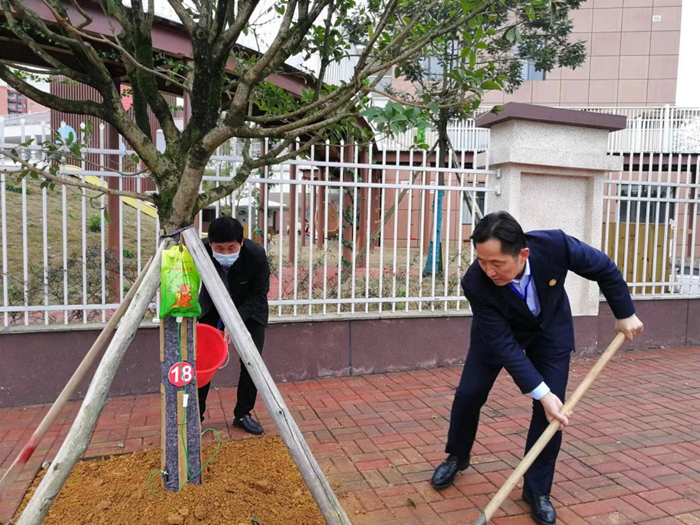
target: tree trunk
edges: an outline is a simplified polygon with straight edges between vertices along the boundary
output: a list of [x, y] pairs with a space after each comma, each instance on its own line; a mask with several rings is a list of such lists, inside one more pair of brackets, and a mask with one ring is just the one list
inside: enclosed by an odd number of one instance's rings
[[169, 381], [169, 372], [172, 366], [179, 362], [186, 362], [196, 371], [196, 354], [195, 341], [196, 319], [183, 318], [180, 324], [175, 318], [169, 317], [161, 321], [161, 431], [162, 459], [161, 463], [163, 483], [166, 490], [177, 492], [189, 482], [201, 485], [201, 429], [197, 390], [196, 372], [191, 382], [183, 387], [177, 387]]

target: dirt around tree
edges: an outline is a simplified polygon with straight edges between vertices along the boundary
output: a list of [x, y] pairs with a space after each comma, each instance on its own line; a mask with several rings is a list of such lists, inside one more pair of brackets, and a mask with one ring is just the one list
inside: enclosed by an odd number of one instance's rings
[[[155, 494], [150, 491], [146, 482], [150, 473], [160, 468], [161, 453], [159, 449], [149, 449], [104, 460], [87, 460], [78, 462], [44, 522], [46, 525], [321, 525], [325, 523], [319, 510], [283, 443], [277, 436], [222, 443], [219, 452], [206, 469], [202, 486], [189, 485], [177, 494], [162, 490], [159, 472], [153, 475], [151, 485]], [[42, 470], [25, 497], [18, 514], [24, 509], [46, 471]], [[208, 445], [203, 449], [203, 462], [215, 452], [216, 445]]]

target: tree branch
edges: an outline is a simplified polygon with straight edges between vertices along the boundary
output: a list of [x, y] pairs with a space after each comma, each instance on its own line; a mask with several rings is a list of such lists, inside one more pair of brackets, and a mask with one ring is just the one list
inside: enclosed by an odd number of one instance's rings
[[[412, 107], [425, 110], [429, 109], [428, 105], [418, 103], [393, 96], [387, 92], [371, 88], [364, 88], [363, 91], [377, 94], [388, 99], [406, 106]], [[457, 107], [462, 107], [467, 102], [470, 97], [467, 97], [457, 102], [449, 104], [438, 104], [438, 109], [453, 109]]]
[[321, 129], [309, 140], [303, 143], [301, 147], [295, 149], [280, 157], [272, 158], [274, 152], [275, 156], [283, 151], [290, 144], [297, 139], [291, 138], [285, 139], [285, 141], [279, 146], [269, 152], [270, 159], [263, 156], [253, 161], [253, 168], [261, 167], [265, 165], [269, 162], [273, 164], [278, 164], [294, 158], [307, 151], [321, 140], [325, 135], [325, 129]]
[[0, 150], [0, 154], [9, 158], [23, 166], [27, 170], [4, 171], [4, 173], [13, 174], [20, 174], [29, 171], [37, 175], [61, 185], [80, 188], [98, 192], [100, 194], [105, 194], [132, 198], [148, 202], [155, 203], [152, 197], [144, 194], [107, 188], [93, 184], [73, 180], [69, 178], [51, 174], [27, 162], [14, 154]]
[[[228, 29], [215, 41], [214, 56], [221, 60], [229, 54], [232, 47], [238, 39], [248, 23], [255, 9], [259, 3], [259, 0], [240, 0], [238, 7], [238, 12], [235, 19]], [[228, 0], [219, 0], [220, 3]]]
[[[387, 70], [395, 64], [400, 62], [419, 50], [427, 43], [455, 29], [480, 14], [498, 0], [486, 1], [479, 9], [478, 9], [465, 16], [456, 18], [452, 23], [436, 31], [427, 35], [411, 45], [402, 55], [386, 63], [360, 71], [357, 67], [354, 76], [356, 85], [360, 79], [379, 72]], [[306, 129], [308, 123], [323, 117], [327, 113], [326, 109], [317, 114], [311, 115], [297, 122], [281, 126], [274, 131], [284, 133]], [[397, 40], [401, 40], [401, 35], [407, 36], [417, 19], [414, 19], [401, 34]], [[279, 120], [279, 117], [273, 120], [264, 120], [266, 117], [258, 117], [254, 119], [260, 123]], [[296, 115], [304, 114], [303, 108], [289, 114]], [[208, 138], [213, 138], [220, 130], [213, 130]], [[276, 135], [267, 134], [263, 136], [282, 136]], [[225, 137], [219, 144], [226, 140]], [[233, 136], [235, 132], [228, 135]], [[378, 82], [375, 78], [375, 84]], [[223, 132], [222, 136], [227, 134]], [[333, 109], [337, 109], [336, 105]]]
[[[6, 19], [11, 30], [34, 54], [63, 75], [94, 87], [94, 84], [89, 76], [67, 67], [57, 59], [46, 52], [32, 37], [28, 35], [17, 21], [13, 13], [10, 3], [6, 0], [0, 0], [0, 6], [2, 6]], [[18, 11], [26, 21], [38, 29], [33, 22], [34, 20], [23, 8]]]
[[180, 0], [167, 0], [171, 6], [178, 16], [180, 20], [190, 36], [194, 36], [196, 29], [196, 25], [193, 19], [187, 11], [183, 4]]
[[[312, 124], [339, 110], [348, 104], [356, 96], [355, 92], [348, 89], [341, 99], [318, 112], [286, 125], [275, 128], [259, 128], [255, 129], [246, 127], [238, 127], [229, 125], [226, 120], [205, 136], [202, 142], [202, 146], [208, 151], [213, 151], [231, 137], [235, 136], [255, 138], [274, 137], [282, 136], [291, 132], [295, 132], [299, 129], [305, 129], [305, 126]], [[245, 135], [254, 131], [260, 132], [256, 135]], [[297, 132], [295, 136], [300, 135]]]
[[73, 27], [69, 27], [69, 31], [81, 37], [82, 38], [105, 44], [120, 52], [125, 59], [135, 68], [147, 73], [151, 74], [163, 80], [180, 88], [184, 91], [189, 92], [189, 87], [164, 73], [158, 71], [147, 67], [139, 62], [119, 43], [119, 39], [115, 36], [117, 42], [114, 42], [102, 34], [99, 37], [88, 34]]
[[209, 38], [209, 43], [214, 43], [218, 41], [221, 36], [222, 31], [223, 31], [228, 20], [234, 21], [235, 16], [232, 12], [233, 0], [218, 0], [216, 9], [214, 16], [213, 23]]
[[[267, 64], [261, 68], [262, 59], [256, 64], [255, 68], [260, 67], [260, 71], [253, 74], [256, 83], [266, 77], [283, 64], [301, 42], [308, 31], [324, 9], [329, 5], [331, 0], [318, 0], [309, 13], [307, 8], [303, 8], [305, 14], [300, 14], [298, 21], [284, 37], [275, 51], [272, 53], [272, 46], [265, 54], [263, 58], [267, 57]], [[307, 0], [303, 0], [300, 9], [304, 6], [308, 6]]]
[[313, 103], [283, 115], [259, 116], [250, 116], [245, 120], [261, 125], [292, 119], [301, 116], [330, 101], [344, 92], [354, 88], [353, 84], [344, 84], [337, 89]]
[[51, 109], [63, 112], [81, 115], [91, 115], [109, 122], [122, 134], [150, 169], [156, 179], [165, 169], [162, 158], [153, 144], [134, 123], [123, 108], [120, 97], [101, 104], [87, 100], [72, 100], [60, 97], [43, 91], [19, 78], [6, 65], [0, 65], [0, 78], [16, 90], [31, 99]]
[[[159, 91], [154, 76], [164, 79], [188, 91], [186, 86], [157, 71], [153, 59], [153, 48], [151, 36], [151, 31], [153, 23], [153, 2], [149, 0], [149, 14], [144, 13], [140, 3], [133, 8], [131, 18], [123, 5], [117, 7], [114, 16], [124, 29], [125, 38], [133, 53], [126, 49], [113, 29], [115, 43], [103, 35], [99, 40], [115, 48], [126, 58], [125, 64], [134, 92], [134, 104], [137, 120], [143, 134], [150, 137], [150, 126], [148, 122], [147, 107], [150, 107], [161, 125], [168, 146], [175, 144], [180, 140], [180, 133], [174, 122], [173, 116], [167, 103]], [[151, 143], [155, 142], [151, 136]]]
[[[30, 18], [48, 34], [53, 34], [57, 40], [67, 46], [90, 74], [93, 81], [91, 85], [96, 88], [105, 99], [109, 99], [109, 94], [119, 96], [114, 87], [110, 74], [105, 65], [103, 59], [99, 56], [94, 48], [81, 40], [67, 37], [54, 32], [50, 31], [42, 19], [35, 13], [23, 8], [25, 16]], [[52, 5], [49, 0], [41, 0], [52, 13], [56, 21], [63, 30], [67, 32], [73, 27], [68, 18], [63, 5], [61, 4]], [[16, 0], [12, 0], [16, 3], [20, 3]]]
[[0, 78], [16, 90], [31, 99], [51, 109], [64, 112], [76, 114], [86, 114], [100, 118], [104, 118], [104, 113], [101, 106], [97, 102], [82, 100], [73, 100], [60, 97], [40, 90], [16, 76], [6, 65], [0, 65]]
[[93, 23], [93, 18], [86, 13], [76, 0], [71, 0], [71, 2], [74, 7], [85, 20], [85, 21], [75, 27], [80, 30], [89, 25]]
[[197, 202], [197, 209], [203, 209], [230, 194], [244, 184], [253, 169], [263, 166], [277, 165], [295, 157], [307, 151], [321, 140], [325, 134], [325, 130], [321, 130], [316, 135], [306, 142], [299, 149], [293, 149], [288, 153], [279, 157], [276, 156], [283, 151], [297, 139], [295, 138], [287, 138], [282, 143], [266, 154], [255, 160], [249, 158], [242, 163], [233, 179], [207, 191], [199, 195]]
[[8, 67], [12, 69], [23, 71], [33, 75], [44, 76], [48, 75], [53, 76], [61, 76], [62, 74], [61, 69], [47, 68], [39, 68], [31, 66], [26, 66], [20, 65], [8, 60], [0, 59], [0, 64]]
[[[381, 35], [388, 22], [393, 14], [396, 7], [397, 0], [391, 0], [387, 6], [374, 33], [374, 34], [361, 54], [358, 59], [358, 63], [356, 64], [355, 71], [361, 70], [364, 66], [369, 53]], [[426, 1], [424, 11], [430, 3]], [[415, 17], [416, 23], [420, 17]], [[404, 31], [408, 31], [407, 27]]]
[[[411, 30], [422, 21], [424, 14], [428, 11], [431, 6], [430, 2], [425, 2], [424, 4], [412, 18], [409, 24], [407, 24], [401, 32], [393, 38], [393, 39], [385, 48], [380, 51], [384, 54], [389, 54], [394, 48], [399, 47], [403, 44], [410, 34]], [[367, 46], [361, 54], [355, 69], [354, 79], [356, 83], [361, 80], [357, 75], [363, 68], [369, 55], [372, 50], [372, 46]], [[376, 42], [380, 35], [375, 35], [373, 42]]]
[[335, 5], [334, 0], [331, 0], [329, 5], [325, 22], [324, 33], [324, 40], [322, 48], [322, 52], [321, 63], [317, 80], [313, 101], [317, 101], [320, 97], [321, 92], [324, 82], [326, 70], [330, 62], [331, 27], [332, 27], [334, 9]]
[[289, 0], [287, 7], [281, 22], [280, 27], [275, 38], [268, 49], [251, 68], [246, 71], [243, 77], [243, 81], [252, 85], [256, 83], [262, 78], [262, 73], [265, 69], [273, 60], [278, 53], [283, 44], [287, 41], [291, 33], [290, 28], [292, 24], [297, 5], [299, 0]]
[[[72, 39], [49, 28], [46, 24], [44, 20], [33, 11], [27, 8], [25, 4], [18, 0], [10, 0], [9, 3], [16, 12], [22, 16], [23, 20], [31, 24], [34, 28], [39, 30], [50, 39], [69, 47], [75, 43]], [[60, 18], [63, 19], [50, 4], [45, 0], [41, 1], [50, 11], [56, 19]]]
[[[480, 7], [469, 14], [462, 17], [455, 18], [451, 23], [443, 25], [441, 29], [422, 37], [412, 44], [398, 56], [392, 57], [389, 61], [377, 66], [369, 68], [364, 72], [363, 76], [370, 76], [380, 71], [397, 64], [409, 58], [428, 43], [436, 39], [453, 31], [463, 24], [467, 23], [493, 5], [499, 2], [499, 0], [488, 0]], [[385, 50], [382, 50], [382, 54], [385, 54]]]
[[[273, 42], [256, 64], [247, 70], [244, 74], [229, 107], [229, 115], [235, 120], [242, 120], [244, 116], [244, 110], [252, 90], [255, 85], [270, 74], [284, 62], [303, 39], [315, 20], [331, 0], [318, 0], [309, 14], [307, 0], [289, 0], [281, 26]], [[299, 21], [292, 27], [293, 16], [297, 5], [299, 5]]]

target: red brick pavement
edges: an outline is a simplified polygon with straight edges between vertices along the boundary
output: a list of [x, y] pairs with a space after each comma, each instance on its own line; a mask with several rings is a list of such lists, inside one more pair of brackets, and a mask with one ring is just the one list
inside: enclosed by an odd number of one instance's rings
[[[444, 458], [443, 450], [452, 398], [461, 369], [457, 367], [290, 383], [278, 385], [314, 453], [356, 525], [471, 524], [521, 458], [530, 411], [528, 399], [517, 391], [511, 379], [502, 373], [485, 409], [473, 459], [473, 467], [458, 476], [454, 486], [437, 494], [428, 484], [434, 466]], [[700, 525], [700, 347], [628, 353], [615, 359], [575, 412], [572, 425], [567, 430], [552, 495], [559, 512], [559, 523], [567, 525], [598, 524]], [[126, 452], [159, 444], [159, 395], [113, 398], [103, 412], [86, 455], [90, 457]], [[30, 407], [0, 410], [0, 472], [5, 470], [48, 408]], [[0, 504], [0, 521], [7, 520], [41, 463], [54, 456], [77, 411], [77, 402], [67, 408], [13, 488], [10, 501]], [[242, 439], [247, 436], [230, 426], [230, 414], [235, 401], [235, 389], [211, 391], [207, 425], [223, 431], [227, 439]], [[532, 524], [517, 489], [503, 506], [493, 524], [500, 525]], [[592, 360], [576, 360], [572, 366], [571, 388], [576, 386], [591, 366]], [[272, 434], [271, 420], [260, 404], [256, 415]]]

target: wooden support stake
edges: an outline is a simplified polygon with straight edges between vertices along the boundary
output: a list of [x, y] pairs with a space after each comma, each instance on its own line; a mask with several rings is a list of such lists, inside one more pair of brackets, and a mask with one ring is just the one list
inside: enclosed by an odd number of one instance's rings
[[255, 346], [250, 335], [224, 286], [221, 285], [221, 280], [195, 229], [189, 228], [183, 232], [188, 248], [217, 309], [234, 342], [235, 347], [259, 392], [276, 426], [311, 493], [316, 501], [328, 525], [351, 525], [350, 521], [310, 450]]
[[75, 464], [87, 448], [92, 431], [106, 402], [109, 389], [123, 357], [135, 335], [160, 283], [161, 253], [170, 241], [163, 241], [155, 255], [154, 259], [123, 318], [98, 367], [74, 422], [57, 455], [18, 521], [16, 525], [37, 525], [41, 524]]
[[142, 272], [134, 283], [126, 296], [95, 341], [72, 376], [59, 395], [51, 408], [13, 462], [0, 481], [0, 503], [4, 496], [18, 476], [23, 467], [31, 457], [45, 435], [60, 412], [64, 407], [106, 345], [114, 330], [130, 304], [146, 273], [152, 262], [152, 257], [146, 264]]

